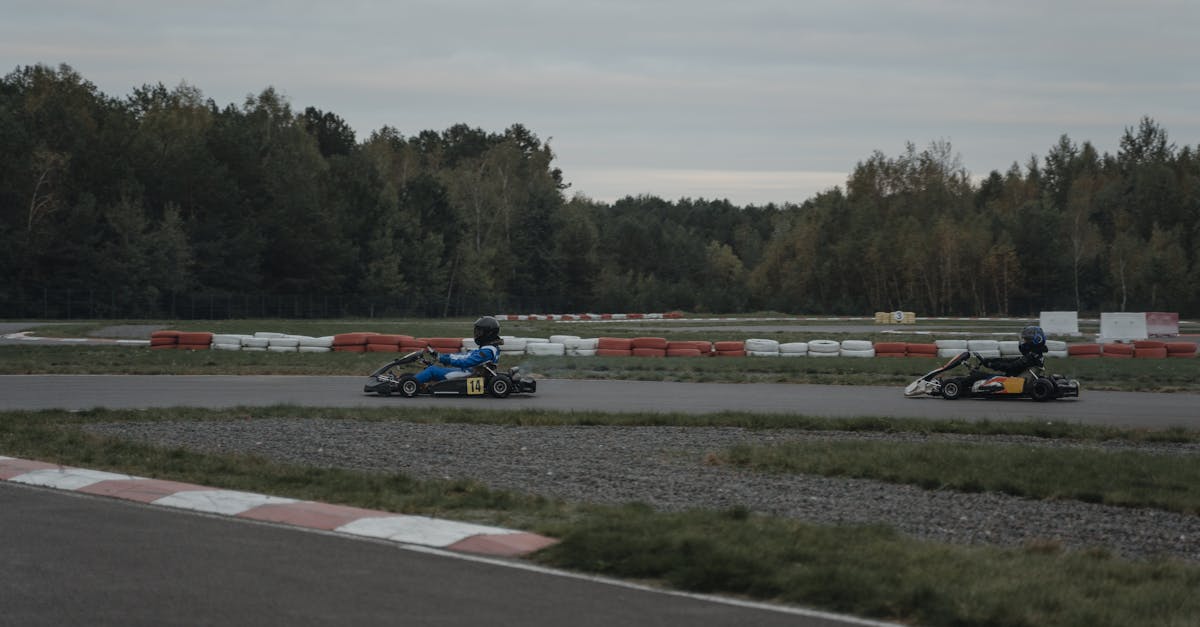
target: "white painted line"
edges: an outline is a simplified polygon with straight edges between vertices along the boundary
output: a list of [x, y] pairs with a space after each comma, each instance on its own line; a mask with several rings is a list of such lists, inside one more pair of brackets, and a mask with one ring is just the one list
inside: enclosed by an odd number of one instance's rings
[[135, 476], [74, 468], [63, 468], [61, 469], [45, 469], [33, 471], [11, 478], [10, 481], [46, 487], [68, 490], [76, 490], [102, 481], [138, 479]]
[[496, 535], [517, 533], [511, 530], [454, 521], [438, 520], [421, 516], [391, 516], [362, 518], [338, 527], [334, 531], [419, 545], [438, 547], [444, 547], [476, 535]]
[[288, 504], [300, 502], [294, 499], [227, 490], [197, 490], [193, 491], [183, 491], [155, 500], [151, 504], [233, 516], [263, 505]]

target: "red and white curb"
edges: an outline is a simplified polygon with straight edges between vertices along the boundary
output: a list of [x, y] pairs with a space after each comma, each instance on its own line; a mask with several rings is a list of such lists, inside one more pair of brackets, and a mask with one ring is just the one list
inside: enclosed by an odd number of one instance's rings
[[504, 557], [519, 557], [553, 544], [557, 541], [537, 534], [488, 526], [278, 497], [238, 491], [215, 489], [198, 485], [62, 466], [57, 464], [0, 456], [0, 480], [127, 500], [174, 508], [335, 532], [358, 536], [474, 554]]

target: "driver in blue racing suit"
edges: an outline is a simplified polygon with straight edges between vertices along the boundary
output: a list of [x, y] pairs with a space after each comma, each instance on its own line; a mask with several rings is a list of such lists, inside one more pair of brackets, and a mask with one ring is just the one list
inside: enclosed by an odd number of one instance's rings
[[500, 336], [500, 324], [494, 317], [484, 316], [474, 322], [473, 338], [478, 348], [464, 354], [440, 354], [431, 348], [425, 349], [440, 363], [450, 367], [431, 365], [414, 376], [423, 385], [442, 380], [464, 378], [470, 376], [473, 368], [487, 362], [498, 363], [500, 356], [499, 346], [504, 342]]

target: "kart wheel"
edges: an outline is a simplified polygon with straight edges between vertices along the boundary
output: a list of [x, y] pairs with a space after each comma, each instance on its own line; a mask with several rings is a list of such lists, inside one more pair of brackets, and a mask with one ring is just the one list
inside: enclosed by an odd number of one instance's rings
[[404, 374], [400, 379], [397, 386], [400, 394], [406, 398], [410, 398], [416, 396], [420, 389], [420, 384], [413, 374]]
[[962, 397], [963, 393], [963, 380], [958, 378], [954, 378], [943, 381], [941, 389], [942, 395], [945, 400], [956, 400]]
[[1057, 394], [1057, 389], [1055, 384], [1052, 380], [1045, 377], [1038, 377], [1033, 383], [1030, 389], [1030, 396], [1034, 401], [1043, 402], [1053, 400]]
[[497, 374], [488, 382], [487, 391], [490, 395], [496, 398], [505, 398], [512, 392], [513, 384], [511, 378], [504, 374]]

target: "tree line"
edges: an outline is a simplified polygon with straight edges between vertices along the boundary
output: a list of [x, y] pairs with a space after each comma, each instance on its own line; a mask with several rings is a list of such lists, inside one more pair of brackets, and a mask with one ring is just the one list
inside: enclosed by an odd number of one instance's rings
[[769, 310], [813, 314], [860, 314], [901, 309], [931, 315], [1036, 315], [1040, 310], [1200, 312], [1200, 150], [1171, 143], [1164, 129], [1147, 116], [1125, 130], [1114, 156], [1064, 136], [1044, 155], [976, 180], [967, 173], [947, 141], [908, 147], [896, 157], [877, 152], [858, 163], [844, 184], [795, 203], [737, 206], [725, 200], [629, 196], [608, 204], [571, 192], [548, 144], [519, 123], [495, 133], [463, 124], [406, 135], [387, 125], [361, 140], [339, 115], [309, 107], [299, 113], [273, 88], [221, 107], [194, 86], [146, 85], [121, 98], [107, 96], [67, 65], [18, 67], [0, 83], [0, 317], [62, 290], [108, 294], [93, 312], [100, 316], [179, 314], [170, 304], [183, 297], [233, 300], [253, 296], [338, 295], [335, 315], [361, 314], [369, 303], [372, 315], [452, 315], [676, 310], [725, 313]]

